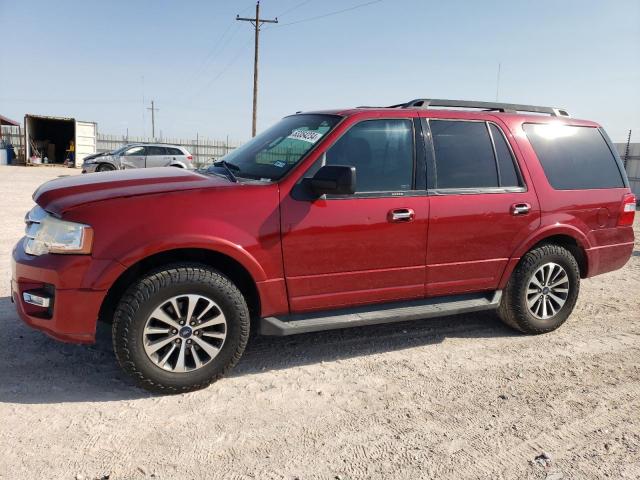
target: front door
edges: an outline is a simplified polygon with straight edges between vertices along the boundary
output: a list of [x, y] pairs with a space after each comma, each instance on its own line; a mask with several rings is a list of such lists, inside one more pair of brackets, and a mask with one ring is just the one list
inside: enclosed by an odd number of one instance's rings
[[146, 164], [146, 148], [143, 146], [133, 146], [125, 151], [120, 158], [121, 166], [124, 169], [140, 168], [144, 168]]
[[423, 121], [425, 131], [430, 129], [433, 145], [426, 150], [432, 154], [429, 161], [430, 195], [430, 219], [427, 252], [427, 296], [434, 296], [496, 289], [509, 259], [514, 251], [540, 224], [540, 210], [537, 198], [524, 169], [520, 168], [502, 127], [491, 121], [470, 121], [455, 119], [432, 119]]
[[428, 199], [419, 173], [417, 181], [415, 164], [424, 160], [414, 154], [414, 122], [410, 119], [376, 119], [362, 121], [352, 126], [331, 146], [306, 175], [310, 176], [321, 164], [356, 166], [357, 192], [353, 195], [300, 199], [289, 193], [281, 202], [282, 237], [285, 273], [291, 311], [297, 312], [424, 297]]

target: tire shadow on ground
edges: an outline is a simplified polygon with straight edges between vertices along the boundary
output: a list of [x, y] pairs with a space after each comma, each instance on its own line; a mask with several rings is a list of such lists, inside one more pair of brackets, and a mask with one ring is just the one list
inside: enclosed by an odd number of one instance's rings
[[[99, 324], [96, 344], [87, 346], [61, 343], [25, 325], [18, 317], [9, 297], [2, 297], [0, 301], [0, 322], [3, 326], [3, 334], [0, 338], [0, 403], [43, 404], [66, 402], [105, 402], [148, 398], [156, 395], [136, 387], [117, 365], [111, 342], [110, 325]], [[479, 312], [454, 316], [298, 335], [287, 337], [266, 337], [252, 334], [241, 361], [227, 376], [234, 377], [319, 363], [437, 344], [448, 338], [486, 338], [519, 335], [502, 324], [494, 312]]]

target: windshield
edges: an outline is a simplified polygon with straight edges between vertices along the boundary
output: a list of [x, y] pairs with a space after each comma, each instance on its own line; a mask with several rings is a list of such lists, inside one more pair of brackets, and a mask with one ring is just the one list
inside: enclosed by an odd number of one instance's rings
[[129, 148], [129, 144], [124, 146], [110, 152], [110, 155], [118, 155], [123, 152], [128, 148]]
[[[299, 114], [284, 118], [278, 123], [261, 133], [245, 144], [221, 158], [233, 171], [236, 177], [266, 180], [276, 180], [282, 177], [295, 165], [340, 121], [341, 117], [333, 115], [309, 114]], [[224, 167], [220, 165], [214, 165], [205, 170], [210, 173], [219, 173]]]

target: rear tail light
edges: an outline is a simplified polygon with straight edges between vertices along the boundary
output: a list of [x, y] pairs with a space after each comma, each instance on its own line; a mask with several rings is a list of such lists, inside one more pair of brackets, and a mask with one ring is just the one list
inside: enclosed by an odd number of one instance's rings
[[193, 158], [193, 156], [192, 155], [188, 155], [187, 158], [188, 160], [192, 160]]
[[620, 215], [618, 221], [618, 226], [628, 226], [633, 225], [636, 208], [636, 197], [632, 194], [626, 194], [623, 198]]

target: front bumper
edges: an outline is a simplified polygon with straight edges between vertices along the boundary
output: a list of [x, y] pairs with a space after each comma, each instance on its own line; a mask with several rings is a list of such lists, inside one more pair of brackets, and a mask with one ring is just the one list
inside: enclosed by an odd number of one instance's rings
[[96, 163], [83, 163], [82, 168], [82, 173], [91, 173], [96, 172], [98, 164]]
[[[58, 340], [74, 343], [94, 343], [99, 311], [107, 291], [106, 289], [87, 288], [87, 279], [98, 269], [104, 270], [104, 265], [87, 255], [52, 255], [32, 256], [25, 253], [22, 238], [13, 250], [12, 267], [11, 295], [19, 316], [26, 324], [41, 331]], [[22, 294], [33, 291], [51, 297], [51, 306], [41, 307], [25, 302]]]

